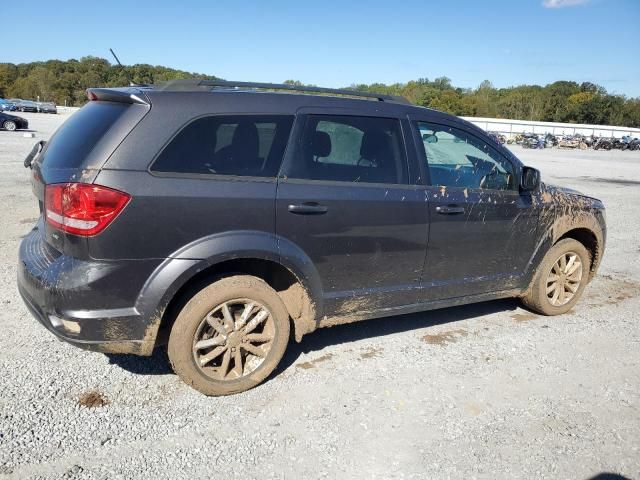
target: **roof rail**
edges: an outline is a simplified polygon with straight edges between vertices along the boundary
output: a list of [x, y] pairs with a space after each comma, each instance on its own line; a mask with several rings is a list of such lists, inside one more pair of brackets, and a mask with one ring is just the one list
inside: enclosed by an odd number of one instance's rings
[[411, 104], [408, 100], [401, 96], [388, 95], [347, 89], [336, 89], [311, 86], [300, 86], [289, 84], [281, 84], [217, 80], [182, 79], [180, 80], [172, 80], [165, 83], [158, 87], [158, 90], [165, 91], [195, 91], [204, 90], [208, 91], [214, 88], [241, 89], [280, 90], [298, 92], [319, 93], [324, 94], [374, 99], [378, 101], [406, 104]]

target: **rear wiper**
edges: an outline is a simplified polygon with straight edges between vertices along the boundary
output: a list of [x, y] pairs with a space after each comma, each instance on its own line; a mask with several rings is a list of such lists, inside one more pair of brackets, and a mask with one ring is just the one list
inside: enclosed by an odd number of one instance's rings
[[27, 168], [31, 168], [34, 158], [41, 152], [44, 147], [46, 143], [46, 141], [42, 140], [36, 143], [29, 154], [27, 156], [24, 161], [24, 167]]

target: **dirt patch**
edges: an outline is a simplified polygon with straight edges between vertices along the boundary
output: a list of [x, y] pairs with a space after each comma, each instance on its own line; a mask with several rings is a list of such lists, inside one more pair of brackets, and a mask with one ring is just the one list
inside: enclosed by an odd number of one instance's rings
[[599, 275], [585, 292], [585, 299], [590, 307], [599, 307], [603, 306], [614, 305], [627, 300], [640, 297], [640, 282], [628, 279], [612, 277], [611, 275]]
[[459, 338], [468, 336], [468, 332], [463, 329], [458, 329], [444, 332], [438, 334], [430, 335], [426, 335], [422, 337], [422, 341], [432, 345], [438, 345], [443, 346], [447, 344], [457, 342]]
[[331, 354], [327, 354], [308, 362], [301, 363], [296, 365], [297, 368], [305, 369], [309, 369], [314, 368], [316, 364], [324, 362], [329, 360], [334, 356]]
[[531, 313], [517, 313], [513, 315], [511, 315], [511, 318], [517, 322], [527, 322], [539, 318], [539, 316]]
[[97, 390], [90, 390], [83, 393], [79, 398], [77, 404], [80, 406], [88, 408], [97, 408], [109, 405], [111, 403], [106, 396]]
[[278, 293], [282, 299], [294, 323], [294, 335], [297, 342], [301, 341], [304, 335], [313, 331], [318, 327], [315, 321], [315, 305], [311, 300], [307, 292], [300, 283], [294, 283], [283, 290], [279, 290]]
[[20, 224], [33, 224], [37, 222], [38, 220], [37, 216], [32, 218], [26, 218], [19, 221]]
[[383, 350], [382, 348], [376, 348], [370, 347], [364, 352], [360, 354], [360, 358], [363, 359], [368, 359], [380, 356], [382, 354]]
[[544, 192], [541, 198], [543, 203], [551, 203], [553, 199], [553, 196], [548, 192]]
[[360, 312], [365, 311], [371, 309], [371, 300], [365, 296], [361, 297], [357, 297], [347, 300], [339, 306], [336, 312], [336, 316], [341, 316]]

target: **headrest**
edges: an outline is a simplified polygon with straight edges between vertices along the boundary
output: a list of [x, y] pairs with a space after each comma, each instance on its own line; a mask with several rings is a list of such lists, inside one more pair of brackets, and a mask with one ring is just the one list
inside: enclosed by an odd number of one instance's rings
[[312, 152], [313, 156], [320, 157], [328, 157], [331, 153], [332, 148], [331, 139], [327, 132], [320, 131], [316, 131], [312, 141]]
[[259, 137], [256, 125], [252, 122], [243, 122], [238, 124], [234, 131], [232, 139], [232, 144], [234, 148], [240, 148], [245, 152], [250, 152], [256, 156], [258, 155], [259, 145]]
[[381, 159], [379, 158], [388, 156], [390, 150], [389, 137], [383, 131], [375, 130], [369, 130], [364, 133], [362, 140], [360, 151], [360, 155], [363, 159], [374, 160]]

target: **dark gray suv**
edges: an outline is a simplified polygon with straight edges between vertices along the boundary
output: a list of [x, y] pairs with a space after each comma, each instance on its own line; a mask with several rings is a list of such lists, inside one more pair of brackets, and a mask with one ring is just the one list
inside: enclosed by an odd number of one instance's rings
[[401, 98], [347, 91], [279, 85], [186, 80], [160, 86], [88, 90], [90, 102], [63, 124], [46, 145], [40, 142], [26, 160], [42, 216], [20, 246], [18, 288], [31, 313], [57, 337], [83, 348], [105, 352], [150, 355], [155, 346], [167, 343], [172, 367], [185, 382], [209, 396], [240, 392], [261, 383], [277, 367], [292, 333], [297, 341], [318, 327], [505, 297], [520, 297], [529, 308], [547, 315], [561, 314], [572, 308], [599, 266], [605, 243], [604, 207], [599, 200], [541, 183], [537, 169], [526, 167], [508, 150], [478, 128], [452, 115], [410, 105]]

